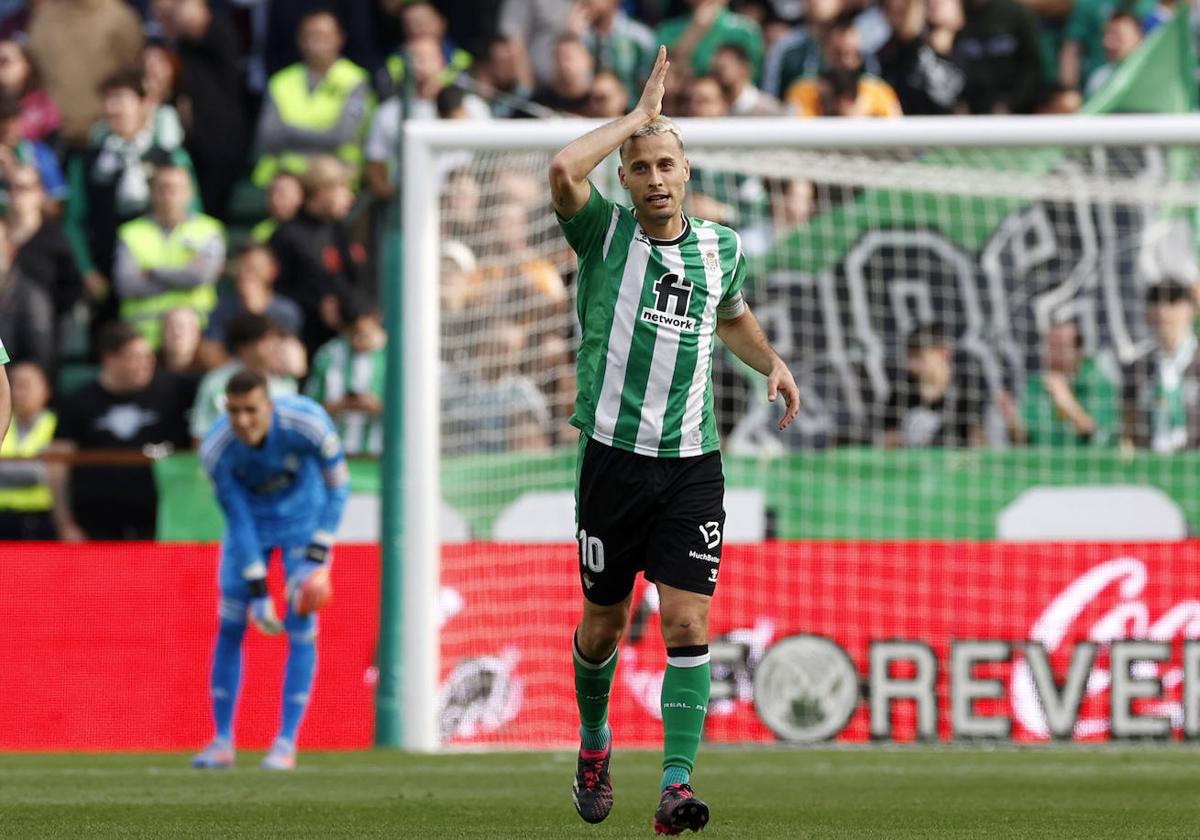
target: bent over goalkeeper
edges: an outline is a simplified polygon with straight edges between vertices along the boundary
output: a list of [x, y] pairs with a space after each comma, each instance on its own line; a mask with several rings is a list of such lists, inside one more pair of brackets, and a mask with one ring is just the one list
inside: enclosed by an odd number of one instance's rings
[[[548, 175], [559, 224], [579, 263], [577, 310], [583, 333], [577, 361], [578, 394], [572, 424], [581, 429], [576, 520], [584, 608], [573, 641], [576, 692], [581, 720], [581, 744], [573, 793], [581, 818], [593, 824], [606, 818], [613, 804], [610, 765], [612, 736], [607, 721], [608, 700], [638, 571], [657, 586], [667, 663], [661, 694], [664, 741], [663, 774], [653, 828], [661, 835], [701, 829], [709, 820], [709, 808], [692, 791], [690, 780], [707, 710], [710, 684], [707, 614], [719, 573], [725, 519], [723, 476], [713, 404], [711, 365], [715, 334], [745, 363], [767, 376], [767, 399], [781, 395], [787, 407], [778, 428], [789, 426], [799, 410], [799, 394], [791, 372], [772, 348], [741, 294], [747, 271], [739, 234], [724, 226], [684, 215], [683, 204], [689, 169], [679, 129], [660, 114], [668, 63], [664, 46], [635, 110], [572, 142], [555, 156]], [[590, 184], [589, 173], [617, 148], [621, 151], [619, 175], [633, 209], [609, 202]]]
[[[199, 450], [202, 464], [212, 481], [227, 523], [220, 561], [219, 627], [211, 677], [211, 691], [216, 734], [211, 744], [193, 760], [194, 767], [208, 769], [230, 767], [234, 761], [232, 724], [240, 681], [241, 647], [247, 619], [269, 636], [287, 631], [289, 646], [283, 689], [282, 721], [279, 733], [262, 764], [265, 769], [288, 770], [295, 768], [297, 731], [307, 706], [316, 664], [317, 611], [330, 596], [329, 571], [332, 543], [349, 493], [349, 476], [341, 442], [326, 411], [312, 399], [295, 395], [270, 399], [264, 378], [246, 369], [234, 375], [226, 385], [227, 413], [212, 426]], [[266, 589], [267, 563], [274, 548], [280, 549], [286, 576], [287, 611], [281, 622]]]

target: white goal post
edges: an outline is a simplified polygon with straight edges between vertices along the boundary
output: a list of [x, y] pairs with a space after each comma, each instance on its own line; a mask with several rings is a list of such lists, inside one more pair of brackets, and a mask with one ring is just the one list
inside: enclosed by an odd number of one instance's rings
[[[439, 155], [456, 152], [535, 152], [551, 154], [600, 123], [573, 119], [546, 121], [413, 121], [405, 127], [403, 171], [403, 277], [394, 280], [403, 284], [403, 324], [398, 326], [404, 361], [403, 448], [403, 681], [404, 747], [410, 751], [427, 752], [442, 749], [441, 725], [438, 719], [442, 489], [439, 475], [441, 407], [439, 358], [440, 182]], [[1167, 145], [1192, 146], [1200, 142], [1200, 116], [1133, 116], [907, 118], [895, 120], [837, 119], [760, 119], [678, 120], [689, 156], [708, 150], [734, 150], [750, 157], [770, 149], [795, 154], [822, 150], [967, 149]], [[1196, 205], [1194, 194], [1182, 197], [1189, 208]]]

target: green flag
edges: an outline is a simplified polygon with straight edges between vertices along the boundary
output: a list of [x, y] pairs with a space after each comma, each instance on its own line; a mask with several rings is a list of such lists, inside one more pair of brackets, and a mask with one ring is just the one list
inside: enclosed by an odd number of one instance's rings
[[1172, 20], [1156, 29], [1136, 51], [1120, 64], [1100, 90], [1088, 100], [1083, 109], [1087, 114], [1120, 113], [1177, 113], [1197, 110], [1196, 61], [1189, 24], [1188, 7], [1182, 7]]

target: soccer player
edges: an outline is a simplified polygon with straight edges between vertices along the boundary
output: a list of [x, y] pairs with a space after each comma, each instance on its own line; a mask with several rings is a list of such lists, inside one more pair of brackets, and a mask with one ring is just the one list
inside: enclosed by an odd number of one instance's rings
[[[255, 372], [244, 370], [233, 375], [226, 386], [227, 414], [215, 422], [199, 452], [227, 521], [220, 563], [219, 626], [210, 687], [217, 734], [211, 744], [192, 761], [196, 768], [212, 769], [230, 767], [234, 761], [232, 722], [240, 682], [241, 647], [247, 619], [268, 636], [287, 630], [289, 646], [283, 689], [282, 723], [279, 733], [262, 764], [263, 769], [290, 770], [296, 766], [296, 734], [306, 709], [316, 664], [317, 617], [311, 613], [328, 597], [328, 579], [332, 542], [348, 496], [349, 478], [341, 443], [327, 412], [310, 398], [298, 396], [269, 397], [265, 380]], [[280, 549], [287, 579], [288, 612], [280, 622], [266, 587], [267, 562], [275, 547]]]
[[[722, 544], [724, 484], [712, 397], [711, 364], [714, 333], [743, 361], [767, 376], [767, 399], [782, 395], [787, 406], [778, 428], [787, 427], [799, 410], [799, 393], [790, 371], [770, 345], [741, 293], [747, 271], [738, 233], [719, 225], [684, 215], [682, 208], [689, 169], [678, 127], [659, 116], [669, 63], [663, 47], [635, 110], [573, 141], [554, 158], [549, 173], [553, 204], [562, 229], [579, 262], [577, 309], [583, 332], [578, 358], [578, 394], [572, 423], [581, 430], [577, 512], [583, 611], [573, 641], [576, 691], [581, 720], [581, 744], [574, 787], [575, 806], [584, 821], [601, 822], [612, 808], [611, 737], [606, 714], [620, 638], [628, 623], [633, 585], [639, 570], [657, 587], [668, 662], [660, 696], [664, 729], [664, 769], [654, 827], [661, 835], [701, 829], [708, 821], [708, 806], [694, 795], [689, 780], [702, 733], [710, 689], [707, 616], [718, 575]], [[590, 183], [589, 173], [619, 147], [621, 184], [629, 191], [632, 210], [607, 201]]]

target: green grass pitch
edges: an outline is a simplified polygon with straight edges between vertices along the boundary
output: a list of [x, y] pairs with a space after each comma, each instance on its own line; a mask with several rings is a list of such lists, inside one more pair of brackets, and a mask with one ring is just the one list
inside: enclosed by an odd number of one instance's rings
[[[219, 773], [189, 770], [186, 755], [0, 755], [0, 838], [259, 838], [607, 838], [652, 837], [651, 816], [657, 799], [658, 755], [646, 752], [617, 752], [612, 763], [616, 804], [607, 822], [589, 827], [574, 814], [569, 792], [575, 756], [563, 753], [487, 753], [420, 757], [384, 752], [306, 753], [295, 773], [271, 774], [256, 769], [260, 754], [241, 753], [239, 768]], [[1200, 751], [1176, 745], [1141, 749], [1094, 748], [731, 750], [703, 750], [693, 783], [711, 807], [713, 819], [702, 838], [1175, 838], [1200, 836]]]

